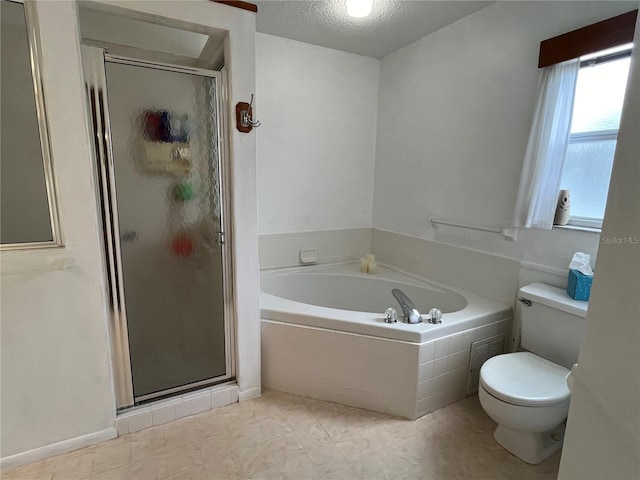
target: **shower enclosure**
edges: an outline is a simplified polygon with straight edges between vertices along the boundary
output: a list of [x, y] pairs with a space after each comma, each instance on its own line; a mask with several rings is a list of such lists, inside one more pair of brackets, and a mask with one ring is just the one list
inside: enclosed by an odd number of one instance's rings
[[224, 87], [222, 72], [111, 55], [100, 48], [83, 45], [84, 73], [94, 135], [98, 194], [101, 206], [108, 289], [111, 302], [111, 337], [118, 407], [122, 408], [157, 398], [231, 380], [234, 375], [230, 256], [225, 236], [228, 231], [225, 214], [226, 196], [222, 108]]

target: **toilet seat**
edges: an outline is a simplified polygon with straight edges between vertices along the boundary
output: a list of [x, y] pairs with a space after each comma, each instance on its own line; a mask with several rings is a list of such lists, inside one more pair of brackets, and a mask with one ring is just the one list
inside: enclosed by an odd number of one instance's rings
[[571, 396], [565, 380], [570, 371], [561, 366], [528, 352], [517, 352], [493, 357], [486, 361], [481, 368], [480, 377], [481, 386], [490, 394], [498, 399], [511, 404], [521, 406], [540, 407], [549, 406], [568, 401]]

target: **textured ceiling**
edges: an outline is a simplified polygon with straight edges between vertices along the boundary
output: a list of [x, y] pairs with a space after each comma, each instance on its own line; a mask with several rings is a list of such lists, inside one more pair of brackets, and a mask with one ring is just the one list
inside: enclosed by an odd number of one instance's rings
[[257, 30], [260, 32], [363, 55], [380, 58], [487, 6], [494, 2], [488, 1], [438, 1], [374, 0], [372, 14], [365, 18], [352, 18], [347, 15], [344, 0], [306, 1], [264, 0], [253, 2], [258, 5]]

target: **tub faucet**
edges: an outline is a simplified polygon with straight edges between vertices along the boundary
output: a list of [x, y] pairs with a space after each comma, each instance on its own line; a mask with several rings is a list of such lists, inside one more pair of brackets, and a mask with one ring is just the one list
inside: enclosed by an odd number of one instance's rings
[[401, 306], [405, 323], [416, 324], [422, 322], [421, 314], [417, 309], [411, 300], [401, 290], [397, 289], [393, 289], [391, 293], [395, 298]]

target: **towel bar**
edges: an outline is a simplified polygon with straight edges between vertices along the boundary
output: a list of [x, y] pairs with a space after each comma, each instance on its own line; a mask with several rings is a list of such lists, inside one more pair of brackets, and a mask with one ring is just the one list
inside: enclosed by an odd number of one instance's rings
[[478, 226], [454, 222], [438, 219], [432, 216], [429, 221], [431, 225], [437, 225], [439, 224], [451, 226], [463, 228], [475, 230], [501, 234], [503, 233], [501, 229], [492, 228], [488, 227]]

